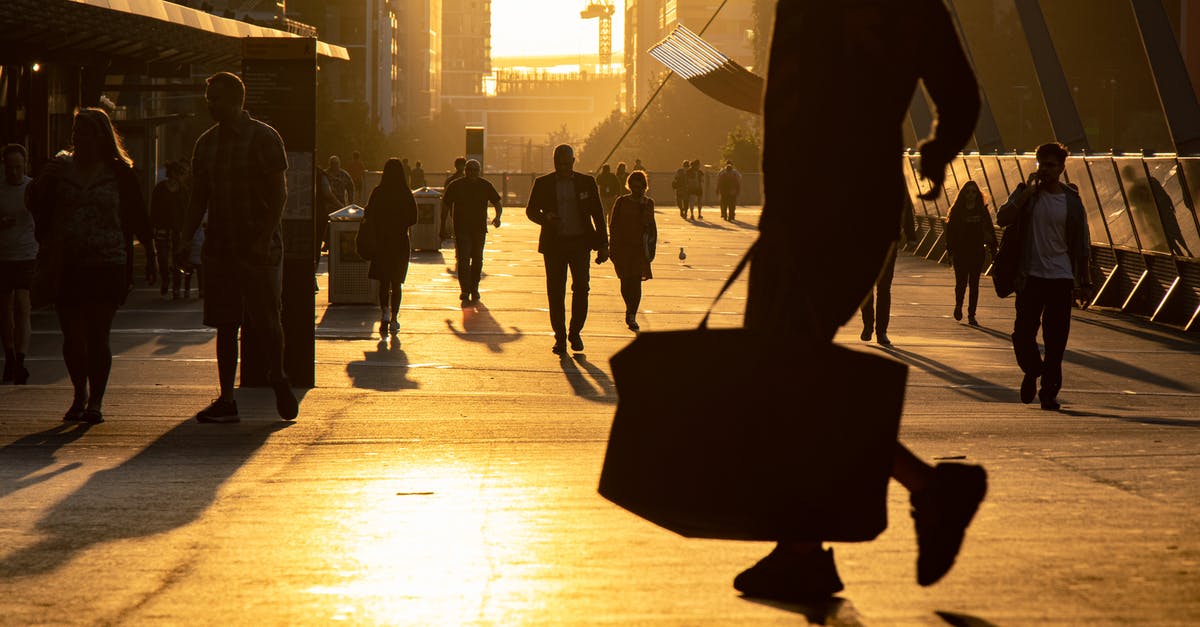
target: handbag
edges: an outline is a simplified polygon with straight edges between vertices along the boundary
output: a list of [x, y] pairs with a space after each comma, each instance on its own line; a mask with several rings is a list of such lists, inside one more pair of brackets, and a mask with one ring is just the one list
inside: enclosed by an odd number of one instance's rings
[[363, 259], [369, 261], [374, 259], [378, 252], [377, 245], [377, 237], [374, 222], [364, 218], [359, 227], [355, 240], [355, 246], [358, 256]]
[[[908, 366], [885, 358], [829, 344], [796, 351], [782, 350], [777, 339], [767, 332], [747, 328], [709, 329], [707, 313], [697, 329], [642, 333], [610, 360], [618, 401], [599, 482], [600, 495], [648, 521], [687, 537], [762, 541], [793, 540], [864, 541], [876, 537], [887, 525], [886, 493], [896, 445]], [[750, 257], [749, 252], [718, 294], [718, 300], [742, 271]]]

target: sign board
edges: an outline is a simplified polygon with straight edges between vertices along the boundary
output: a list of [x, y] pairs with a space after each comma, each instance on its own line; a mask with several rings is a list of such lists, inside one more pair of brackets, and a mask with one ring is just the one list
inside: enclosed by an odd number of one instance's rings
[[[310, 387], [314, 385], [315, 326], [314, 317], [315, 247], [325, 224], [317, 222], [315, 182], [317, 43], [315, 38], [251, 38], [243, 39], [242, 78], [246, 85], [246, 109], [251, 115], [275, 128], [285, 143], [289, 165], [287, 173], [287, 199], [282, 222], [285, 254], [283, 266], [282, 317], [285, 340], [285, 369], [294, 386]], [[248, 363], [243, 352], [242, 385], [258, 383], [263, 374], [253, 358]]]

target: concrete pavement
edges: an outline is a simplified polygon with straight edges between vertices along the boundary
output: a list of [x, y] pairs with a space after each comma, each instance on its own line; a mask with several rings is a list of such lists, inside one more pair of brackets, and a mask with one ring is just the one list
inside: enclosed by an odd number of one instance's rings
[[[987, 466], [991, 487], [953, 572], [931, 589], [915, 584], [915, 543], [904, 490], [894, 483], [889, 496], [890, 528], [872, 543], [834, 545], [846, 589], [836, 603], [808, 608], [744, 600], [731, 587], [732, 577], [770, 550], [769, 544], [685, 540], [632, 516], [595, 494], [615, 400], [607, 359], [631, 339], [611, 265], [594, 267], [585, 352], [563, 359], [552, 354], [536, 228], [511, 207], [502, 228], [489, 234], [480, 306], [460, 310], [450, 251], [416, 254], [405, 289], [399, 343], [379, 342], [373, 306], [317, 306], [317, 388], [305, 392], [296, 424], [277, 420], [269, 391], [239, 390], [240, 425], [200, 425], [188, 418], [215, 394], [214, 334], [201, 325], [196, 301], [160, 301], [154, 288], [139, 290], [117, 317], [113, 375], [101, 426], [65, 426], [58, 420], [70, 401], [52, 312], [36, 313], [31, 386], [0, 386], [0, 624], [612, 624], [749, 625], [822, 623], [836, 625], [1197, 624], [1200, 620], [1200, 347], [1197, 338], [1100, 311], [1076, 312], [1065, 370], [1064, 412], [1047, 412], [1015, 402], [1020, 377], [1007, 342], [1013, 305], [984, 290], [979, 329], [952, 321], [952, 271], [902, 254], [896, 271], [890, 350], [860, 342], [854, 321], [838, 340], [888, 354], [912, 366], [901, 438], [926, 459], [964, 459]], [[744, 224], [721, 223], [714, 208], [702, 224], [684, 223], [668, 206], [659, 211], [660, 251], [639, 319], [644, 331], [694, 326], [754, 235], [755, 210], [738, 210]], [[745, 280], [714, 311], [715, 326], [739, 324]]]

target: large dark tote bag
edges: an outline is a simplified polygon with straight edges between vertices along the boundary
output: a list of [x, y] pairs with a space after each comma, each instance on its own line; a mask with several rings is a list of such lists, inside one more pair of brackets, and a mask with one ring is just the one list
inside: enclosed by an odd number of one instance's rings
[[[642, 333], [610, 360], [618, 401], [599, 484], [599, 494], [642, 518], [687, 537], [742, 540], [795, 540], [866, 541], [875, 537], [887, 527], [886, 492], [895, 451], [908, 367], [890, 359], [830, 344], [808, 349], [785, 346], [768, 334], [748, 329], [708, 329], [706, 315], [696, 330]], [[749, 252], [718, 294], [718, 299], [746, 266]]]

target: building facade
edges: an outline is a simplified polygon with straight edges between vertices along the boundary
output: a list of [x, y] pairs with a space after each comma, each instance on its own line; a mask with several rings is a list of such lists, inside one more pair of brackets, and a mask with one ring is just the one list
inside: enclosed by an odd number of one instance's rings
[[491, 0], [442, 0], [442, 57], [441, 61], [442, 75], [441, 95], [445, 98], [478, 96], [484, 93], [484, 78], [492, 72], [491, 53]]

